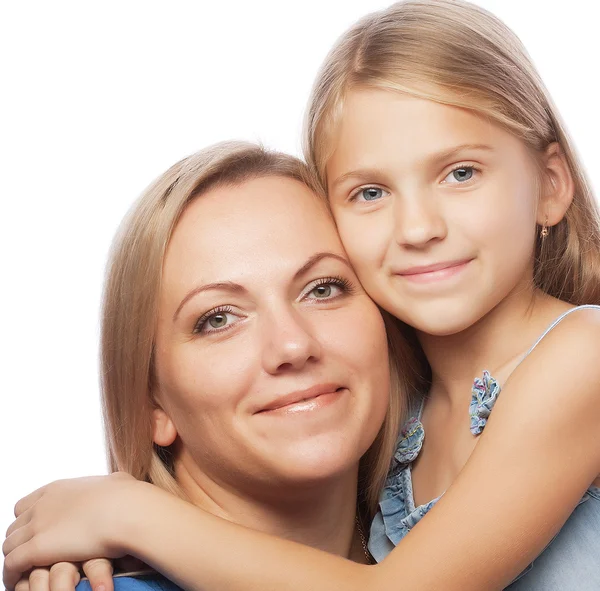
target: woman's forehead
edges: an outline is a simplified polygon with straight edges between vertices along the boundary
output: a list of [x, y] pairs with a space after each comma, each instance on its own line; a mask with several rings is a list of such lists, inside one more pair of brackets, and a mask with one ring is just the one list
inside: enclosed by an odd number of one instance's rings
[[264, 177], [250, 180], [238, 185], [217, 187], [200, 196], [187, 207], [175, 229], [168, 247], [164, 267], [165, 285], [173, 283], [182, 287], [191, 281], [197, 282], [234, 281], [242, 277], [270, 276], [276, 273], [292, 273], [317, 252], [332, 252], [344, 256], [344, 252], [332, 220], [324, 203], [307, 187], [298, 181], [280, 177]]

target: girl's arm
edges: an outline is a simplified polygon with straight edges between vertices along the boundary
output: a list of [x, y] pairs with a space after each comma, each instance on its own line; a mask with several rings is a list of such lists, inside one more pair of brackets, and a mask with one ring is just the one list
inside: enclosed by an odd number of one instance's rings
[[[69, 537], [67, 525], [50, 523], [52, 502], [43, 507], [44, 494], [25, 499], [20, 515], [5, 545], [9, 550], [4, 567], [9, 579], [32, 566], [64, 560], [81, 560], [92, 556], [134, 554], [189, 591], [296, 591], [389, 589], [392, 584], [418, 589], [471, 590], [503, 588], [538, 555], [558, 531], [600, 471], [600, 313], [585, 309], [568, 317], [547, 336], [511, 376], [469, 461], [441, 500], [381, 564], [367, 567], [314, 549], [243, 528], [206, 513], [150, 485], [132, 482], [119, 493], [120, 509], [112, 518], [105, 514], [102, 525], [94, 524], [100, 542], [81, 542], [79, 536], [90, 536], [83, 510], [70, 508], [84, 525]], [[38, 523], [34, 515], [39, 504]]]

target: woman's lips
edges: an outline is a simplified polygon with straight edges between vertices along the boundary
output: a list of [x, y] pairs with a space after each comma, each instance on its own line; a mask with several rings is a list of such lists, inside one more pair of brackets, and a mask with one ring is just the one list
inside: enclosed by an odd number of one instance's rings
[[345, 389], [336, 384], [322, 384], [303, 390], [295, 391], [283, 396], [278, 397], [259, 410], [256, 414], [293, 414], [313, 411], [333, 403], [341, 396]]

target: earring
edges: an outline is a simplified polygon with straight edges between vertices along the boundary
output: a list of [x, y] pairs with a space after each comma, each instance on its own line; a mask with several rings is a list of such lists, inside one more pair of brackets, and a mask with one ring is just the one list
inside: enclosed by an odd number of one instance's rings
[[546, 214], [544, 224], [541, 230], [540, 235], [541, 239], [545, 239], [548, 236], [549, 232], [547, 225], [548, 221], [548, 217]]

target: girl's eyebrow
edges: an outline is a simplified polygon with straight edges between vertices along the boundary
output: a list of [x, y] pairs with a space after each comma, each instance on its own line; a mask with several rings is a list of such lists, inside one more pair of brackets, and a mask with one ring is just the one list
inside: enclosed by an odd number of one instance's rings
[[457, 156], [464, 151], [485, 151], [490, 152], [495, 151], [493, 147], [489, 145], [480, 143], [478, 144], [465, 143], [445, 150], [442, 150], [427, 157], [426, 159], [428, 162], [435, 163], [447, 160]]
[[361, 179], [371, 177], [380, 177], [383, 173], [382, 169], [372, 168], [365, 168], [363, 169], [357, 169], [343, 174], [338, 177], [332, 182], [331, 187], [332, 191], [340, 185], [350, 179]]
[[[422, 164], [434, 164], [458, 156], [461, 152], [469, 150], [474, 151], [474, 150], [491, 152], [495, 149], [490, 145], [478, 143], [466, 143], [439, 151], [427, 156], [422, 160]], [[331, 192], [349, 179], [362, 179], [370, 177], [380, 177], [385, 175], [384, 170], [377, 168], [363, 168], [347, 172], [341, 175], [334, 180], [331, 185]]]

